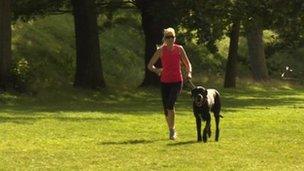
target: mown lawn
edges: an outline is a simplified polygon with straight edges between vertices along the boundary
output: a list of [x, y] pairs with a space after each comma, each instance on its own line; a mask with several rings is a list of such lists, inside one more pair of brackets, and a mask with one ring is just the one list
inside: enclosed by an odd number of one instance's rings
[[254, 86], [250, 88], [221, 90], [224, 116], [221, 123], [221, 135], [219, 143], [214, 141], [214, 136], [206, 143], [196, 143], [195, 121], [192, 114], [191, 101], [188, 93], [184, 91], [177, 104], [177, 116], [176, 120], [178, 135], [178, 141], [169, 141], [158, 90], [143, 90], [143, 89], [120, 92], [112, 90], [105, 90], [98, 92], [79, 90], [52, 90], [48, 92], [41, 93], [34, 97], [25, 95], [15, 95], [11, 93], [0, 94], [0, 170], [42, 170], [46, 169], [57, 170], [106, 170], [110, 169], [135, 170], [163, 170], [167, 169], [182, 170], [304, 170], [304, 164], [304, 88]]

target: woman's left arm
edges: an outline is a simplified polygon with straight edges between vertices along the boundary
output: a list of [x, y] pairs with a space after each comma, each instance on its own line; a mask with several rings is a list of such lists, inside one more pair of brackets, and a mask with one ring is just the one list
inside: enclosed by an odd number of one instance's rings
[[181, 49], [181, 55], [182, 63], [185, 65], [187, 73], [187, 78], [190, 79], [192, 78], [192, 67], [187, 55], [183, 47], [181, 46], [180, 45]]

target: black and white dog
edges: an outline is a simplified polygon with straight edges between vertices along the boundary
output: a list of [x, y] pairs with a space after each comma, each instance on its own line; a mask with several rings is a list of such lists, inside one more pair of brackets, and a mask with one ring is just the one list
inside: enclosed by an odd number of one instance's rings
[[[202, 86], [194, 86], [191, 82], [192, 86], [192, 89], [191, 94], [193, 101], [193, 112], [196, 119], [197, 137], [197, 141], [202, 141], [207, 142], [207, 133], [210, 139], [211, 133], [211, 117], [210, 112], [213, 112], [215, 120], [216, 126], [215, 141], [219, 141], [219, 135], [220, 131], [219, 129], [220, 117], [222, 117], [220, 114], [221, 106], [220, 95], [218, 91], [214, 89], [207, 89]], [[202, 139], [201, 132], [201, 123], [202, 121], [206, 121], [206, 123], [205, 127], [203, 131], [203, 137]]]

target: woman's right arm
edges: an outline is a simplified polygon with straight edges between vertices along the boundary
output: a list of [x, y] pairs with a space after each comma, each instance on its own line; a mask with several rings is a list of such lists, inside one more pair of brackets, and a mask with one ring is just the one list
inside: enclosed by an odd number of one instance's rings
[[190, 79], [192, 78], [192, 67], [188, 57], [183, 47], [181, 45], [181, 49], [182, 53], [181, 52], [182, 61], [186, 68], [187, 74], [187, 78]]
[[160, 76], [162, 71], [162, 68], [156, 68], [154, 65], [160, 57], [161, 55], [161, 48], [158, 48], [150, 60], [147, 66], [149, 70], [155, 73]]

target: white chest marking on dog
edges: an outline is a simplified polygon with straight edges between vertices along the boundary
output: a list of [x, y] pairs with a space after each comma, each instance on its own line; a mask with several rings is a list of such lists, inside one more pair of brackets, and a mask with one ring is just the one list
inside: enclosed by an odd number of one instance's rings
[[214, 89], [208, 89], [207, 92], [207, 99], [209, 108], [211, 108], [214, 103], [214, 98], [215, 100], [214, 96], [215, 97], [217, 91]]

